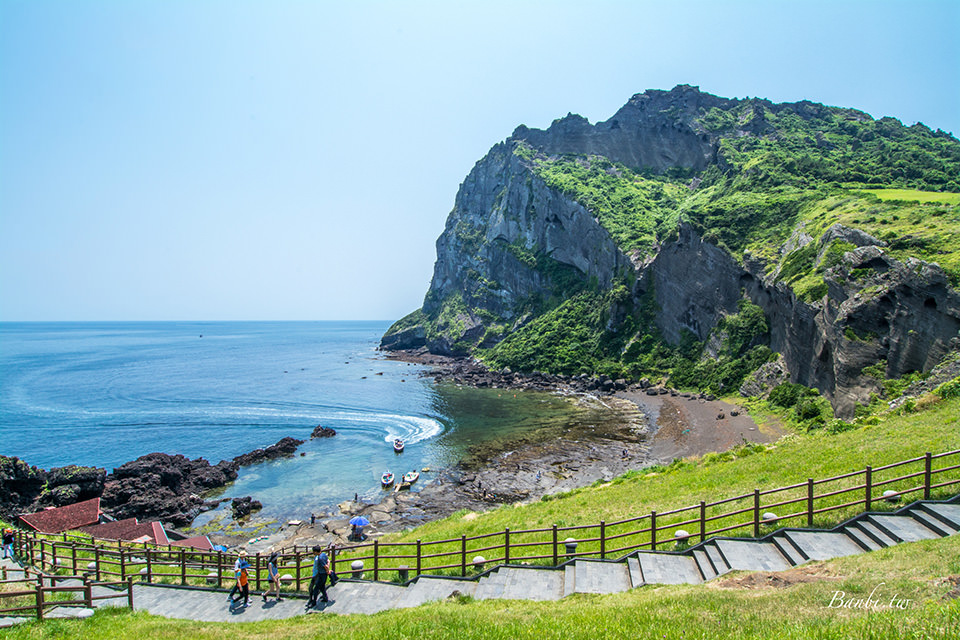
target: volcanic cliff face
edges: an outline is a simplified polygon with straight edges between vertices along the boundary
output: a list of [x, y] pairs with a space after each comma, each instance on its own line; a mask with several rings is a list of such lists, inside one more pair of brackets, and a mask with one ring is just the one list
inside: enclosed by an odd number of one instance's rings
[[681, 85], [670, 91], [650, 91], [634, 95], [611, 119], [592, 125], [583, 117], [572, 114], [554, 122], [546, 131], [519, 126], [514, 132], [511, 140], [524, 140], [532, 146], [549, 154], [599, 155], [632, 167], [647, 167], [660, 172], [673, 166], [701, 170], [716, 160], [716, 139], [704, 129], [692, 124], [700, 109], [727, 106], [735, 102], [700, 92], [696, 87]]
[[[478, 162], [462, 184], [438, 244], [434, 275], [422, 309], [396, 324], [381, 342], [385, 350], [427, 346], [433, 353], [463, 355], [478, 347], [491, 346], [584, 287], [605, 292], [619, 282], [629, 284], [629, 297], [611, 309], [605, 330], [615, 332], [651, 298], [655, 301], [655, 327], [669, 344], [679, 344], [687, 332], [707, 343], [724, 317], [735, 313], [744, 298], [761, 307], [770, 325], [763, 342], [782, 356], [792, 381], [821, 390], [840, 416], [850, 416], [856, 404], [880, 389], [877, 377], [863, 374], [863, 369], [884, 360], [888, 378], [933, 368], [949, 350], [960, 348], [960, 297], [940, 266], [912, 258], [896, 259], [884, 241], [858, 229], [836, 223], [825, 230], [802, 223], [763, 255], [734, 252], [701, 224], [679, 223], [671, 234], [659, 235], [647, 252], [627, 251], [612, 237], [609, 224], [568, 190], [547, 184], [530, 156], [571, 158], [586, 165], [594, 155], [652, 174], [679, 169], [694, 177], [687, 189], [694, 194], [704, 169], [730, 169], [717, 128], [708, 129], [705, 116], [738, 108], [725, 133], [731, 139], [750, 138], [774, 145], [781, 134], [767, 119], [781, 112], [799, 122], [824, 117], [825, 107], [808, 103], [789, 105], [751, 104], [711, 96], [684, 85], [669, 92], [653, 91], [636, 95], [610, 119], [592, 126], [580, 116], [568, 115], [544, 131], [521, 127]], [[801, 297], [784, 277], [784, 271], [803, 256], [822, 287]], [[829, 149], [830, 141], [818, 134], [807, 139], [814, 148]], [[850, 110], [843, 113], [854, 120], [870, 117]], [[732, 207], [731, 219], [742, 213]], [[620, 175], [613, 165], [606, 172]]]

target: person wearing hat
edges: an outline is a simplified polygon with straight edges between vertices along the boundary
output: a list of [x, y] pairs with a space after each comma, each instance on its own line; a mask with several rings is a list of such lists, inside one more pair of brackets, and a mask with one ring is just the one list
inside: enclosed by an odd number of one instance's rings
[[329, 560], [327, 554], [320, 545], [315, 545], [312, 550], [316, 554], [313, 566], [313, 572], [310, 585], [310, 593], [307, 608], [315, 607], [318, 602], [318, 595], [323, 595], [319, 602], [328, 602], [326, 590], [326, 585], [329, 572]]
[[275, 588], [276, 590], [276, 601], [279, 602], [282, 600], [280, 593], [280, 577], [278, 567], [278, 562], [279, 552], [273, 552], [270, 556], [267, 562], [269, 586], [267, 590], [262, 594], [263, 602], [266, 603], [268, 594]]
[[249, 591], [248, 568], [251, 566], [247, 560], [247, 551], [241, 550], [234, 565], [234, 569], [236, 581], [228, 596], [228, 600], [232, 606], [237, 603], [234, 594], [239, 592], [243, 597], [243, 602], [242, 607], [249, 607]]
[[15, 537], [13, 530], [9, 528], [4, 530], [2, 538], [3, 553], [3, 557], [13, 559], [13, 545]]

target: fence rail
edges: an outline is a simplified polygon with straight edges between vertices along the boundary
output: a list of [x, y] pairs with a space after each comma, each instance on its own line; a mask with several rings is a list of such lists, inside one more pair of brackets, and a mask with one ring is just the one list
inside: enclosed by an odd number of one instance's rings
[[[89, 575], [45, 575], [40, 573], [30, 578], [28, 568], [23, 579], [0, 579], [0, 614], [16, 614], [29, 613], [42, 620], [47, 610], [53, 607], [76, 606], [93, 607], [95, 602], [110, 599], [124, 599], [128, 607], [133, 608], [133, 579], [115, 582], [104, 582], [92, 580]], [[114, 588], [119, 591], [115, 594], [107, 594], [93, 595], [96, 587]], [[78, 581], [82, 584], [65, 585], [57, 583], [66, 581]], [[80, 594], [79, 599], [62, 597], [66, 594]], [[20, 590], [16, 590], [16, 585], [24, 585]], [[14, 590], [9, 590], [12, 585]]]
[[[611, 558], [639, 550], [684, 546], [723, 534], [759, 537], [762, 532], [785, 526], [812, 527], [816, 518], [851, 509], [868, 510], [893, 507], [890, 501], [906, 496], [931, 497], [932, 492], [951, 496], [960, 484], [960, 450], [953, 450], [837, 475], [749, 493], [616, 521], [537, 529], [509, 530], [443, 540], [388, 543], [378, 540], [336, 548], [331, 555], [332, 569], [343, 576], [359, 577], [364, 570], [375, 579], [404, 580], [429, 572], [465, 576], [500, 563], [527, 563], [554, 567], [569, 559], [589, 557]], [[141, 581], [215, 586], [219, 589], [233, 584], [234, 554], [125, 542], [96, 542], [70, 533], [51, 536], [17, 531], [17, 552], [31, 565], [54, 572], [86, 573], [90, 580]], [[282, 548], [279, 563], [286, 590], [302, 591], [309, 583], [313, 558], [307, 547]], [[263, 555], [249, 556], [251, 589], [260, 590], [267, 586], [267, 566]]]

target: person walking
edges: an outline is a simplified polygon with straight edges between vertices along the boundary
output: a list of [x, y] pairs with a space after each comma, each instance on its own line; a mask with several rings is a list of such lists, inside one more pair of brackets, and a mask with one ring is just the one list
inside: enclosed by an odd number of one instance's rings
[[232, 606], [236, 604], [237, 599], [233, 596], [236, 592], [243, 597], [243, 602], [242, 607], [249, 607], [249, 583], [248, 568], [251, 566], [247, 560], [247, 551], [241, 550], [234, 565], [235, 583], [228, 596], [228, 600]]
[[313, 568], [313, 572], [310, 585], [310, 594], [306, 608], [316, 607], [318, 601], [318, 595], [322, 596], [318, 602], [328, 602], [326, 587], [329, 571], [329, 559], [327, 553], [318, 544], [312, 549], [316, 555], [314, 561]]
[[278, 552], [273, 552], [267, 561], [269, 586], [262, 596], [264, 604], [266, 603], [268, 594], [276, 588], [276, 602], [282, 601], [280, 593], [280, 576], [278, 566]]
[[4, 530], [2, 538], [3, 553], [3, 557], [13, 559], [14, 557], [13, 550], [13, 546], [15, 538], [15, 535], [12, 529], [8, 528]]

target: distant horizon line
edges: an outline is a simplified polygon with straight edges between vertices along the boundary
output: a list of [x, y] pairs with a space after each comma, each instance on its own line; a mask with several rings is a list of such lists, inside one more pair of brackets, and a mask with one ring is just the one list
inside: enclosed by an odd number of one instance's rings
[[0, 325], [5, 324], [84, 324], [107, 323], [117, 324], [152, 323], [175, 323], [190, 324], [213, 323], [318, 323], [378, 323], [395, 322], [395, 319], [315, 319], [311, 320], [299, 319], [289, 319], [285, 320], [273, 319], [247, 319], [199, 320], [106, 320], [102, 319], [94, 320], [0, 320]]

